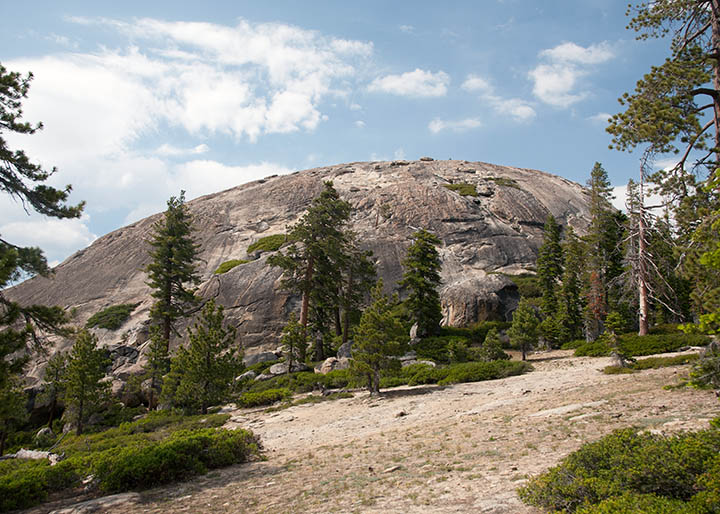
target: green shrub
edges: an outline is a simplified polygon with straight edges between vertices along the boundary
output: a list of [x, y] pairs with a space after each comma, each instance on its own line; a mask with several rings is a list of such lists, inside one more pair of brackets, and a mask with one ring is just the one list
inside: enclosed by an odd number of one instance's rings
[[247, 248], [246, 252], [250, 254], [256, 251], [265, 252], [277, 251], [286, 241], [288, 237], [284, 234], [276, 234], [274, 235], [266, 236], [253, 243]]
[[41, 460], [24, 460], [2, 461], [0, 467], [0, 512], [30, 507], [46, 499], [48, 494], [71, 487], [79, 482], [78, 474], [70, 463], [63, 461], [54, 466], [50, 466], [49, 461], [45, 459]]
[[644, 336], [639, 336], [636, 334], [624, 334], [619, 337], [619, 348], [625, 355], [642, 356], [676, 351], [681, 348], [687, 346], [703, 346], [708, 344], [709, 340], [708, 336], [697, 334], [687, 334], [675, 332], [670, 334], [652, 334]]
[[446, 188], [463, 196], [477, 197], [478, 195], [475, 184], [461, 183], [454, 183], [452, 184], [441, 184]]
[[577, 340], [572, 340], [564, 343], [561, 345], [561, 349], [566, 350], [574, 350], [585, 344], [587, 341], [584, 339], [575, 339]]
[[441, 336], [425, 338], [414, 344], [412, 348], [416, 353], [418, 358], [431, 360], [442, 363], [448, 363], [452, 360], [449, 350], [450, 345], [456, 346], [462, 344], [467, 344], [468, 337], [462, 336], [448, 335], [450, 336]]
[[447, 375], [437, 382], [440, 385], [458, 383], [482, 381], [503, 378], [510, 376], [519, 375], [532, 370], [532, 366], [526, 362], [514, 361], [494, 361], [490, 362], [473, 362], [457, 364], [447, 368]]
[[603, 373], [611, 375], [624, 374], [631, 374], [636, 372], [632, 367], [618, 366], [607, 366], [603, 369]]
[[292, 395], [288, 389], [282, 388], [280, 389], [269, 389], [258, 392], [249, 392], [242, 394], [238, 403], [242, 407], [246, 408], [251, 407], [270, 405], [288, 398]]
[[[631, 505], [635, 502], [653, 509], [657, 505], [662, 506], [662, 499], [656, 502], [651, 498], [632, 498], [631, 495], [654, 495], [677, 501], [709, 504], [719, 497], [713, 494], [718, 484], [718, 474], [713, 475], [720, 448], [720, 429], [712, 429], [668, 437], [647, 433], [639, 434], [630, 429], [616, 431], [594, 443], [586, 444], [549, 471], [533, 478], [517, 492], [524, 502], [550, 511], [577, 512], [637, 512], [634, 510], [611, 510], [614, 505]], [[700, 490], [706, 491], [702, 498], [692, 498]], [[679, 505], [672, 501], [665, 504], [674, 508]], [[593, 506], [603, 510], [588, 510]], [[601, 503], [616, 497], [612, 502]], [[689, 508], [683, 512], [695, 512]], [[709, 509], [696, 512], [711, 512]], [[641, 508], [638, 512], [647, 512]]]
[[585, 342], [576, 348], [574, 354], [576, 356], [586, 356], [595, 357], [606, 356], [610, 355], [610, 349], [606, 342], [601, 340], [597, 340], [592, 342]]
[[517, 189], [521, 189], [519, 185], [515, 179], [503, 177], [488, 177], [488, 180], [492, 181], [496, 184], [500, 186], [508, 187], [512, 187]]
[[250, 261], [242, 259], [232, 259], [222, 263], [218, 267], [214, 272], [214, 274], [223, 274], [231, 270], [237, 266], [243, 264], [250, 262]]
[[683, 365], [693, 363], [699, 359], [699, 354], [685, 354], [671, 357], [651, 357], [639, 360], [631, 364], [632, 369], [637, 370], [655, 369], [667, 367]]
[[416, 364], [417, 368], [415, 369], [413, 374], [408, 377], [408, 385], [413, 386], [418, 385], [435, 384], [447, 377], [449, 370], [448, 368], [435, 368], [431, 366], [423, 364]]
[[350, 387], [354, 385], [355, 381], [351, 374], [349, 369], [342, 370], [334, 370], [324, 375], [322, 380], [325, 387], [331, 389], [336, 389]]
[[679, 500], [673, 500], [665, 497], [648, 494], [627, 493], [620, 496], [615, 496], [605, 500], [597, 504], [580, 508], [576, 510], [576, 514], [610, 514], [631, 513], [654, 514], [699, 514], [704, 511], [692, 509], [686, 502]]
[[86, 325], [87, 328], [92, 328], [97, 327], [112, 330], [118, 330], [130, 316], [132, 312], [140, 303], [135, 303], [133, 304], [121, 304], [108, 307], [94, 314], [87, 320]]
[[140, 448], [123, 448], [110, 450], [96, 460], [94, 470], [102, 490], [107, 493], [114, 493], [139, 488], [145, 488], [185, 478], [206, 472], [207, 470], [236, 463], [244, 462], [258, 450], [257, 441], [252, 433], [244, 430], [203, 429], [201, 430], [176, 432], [167, 440], [148, 447]]
[[704, 388], [720, 389], [720, 351], [715, 344], [707, 348], [705, 354], [693, 366], [690, 373], [690, 379], [689, 384], [694, 387], [706, 389]]
[[532, 274], [512, 275], [502, 274], [516, 284], [519, 293], [522, 298], [539, 298], [543, 295], [536, 275]]

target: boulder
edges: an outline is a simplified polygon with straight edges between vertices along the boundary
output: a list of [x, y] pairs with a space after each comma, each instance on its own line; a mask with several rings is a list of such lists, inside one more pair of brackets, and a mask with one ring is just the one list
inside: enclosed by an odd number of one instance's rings
[[427, 360], [423, 360], [409, 359], [410, 360], [405, 360], [401, 361], [401, 365], [402, 367], [406, 367], [415, 364], [424, 364], [434, 368], [435, 366], [436, 368], [436, 363], [432, 361]]
[[338, 348], [336, 356], [339, 358], [348, 358], [348, 359], [352, 357], [352, 348], [353, 342], [349, 340]]
[[336, 370], [349, 369], [350, 365], [350, 359], [343, 357], [339, 358], [335, 357], [330, 357], [323, 362], [320, 366], [315, 368], [315, 373], [326, 374], [332, 371]]
[[264, 362], [269, 362], [277, 360], [278, 358], [276, 354], [272, 352], [262, 352], [244, 356], [243, 363], [247, 366], [252, 366], [252, 365]]
[[235, 380], [238, 381], [253, 380], [257, 377], [257, 373], [253, 370], [249, 370], [244, 373], [238, 376]]
[[[274, 376], [286, 374], [288, 371], [288, 364], [284, 362], [272, 365], [266, 372]], [[312, 369], [302, 363], [293, 363], [291, 370], [291, 372], [309, 371]]]

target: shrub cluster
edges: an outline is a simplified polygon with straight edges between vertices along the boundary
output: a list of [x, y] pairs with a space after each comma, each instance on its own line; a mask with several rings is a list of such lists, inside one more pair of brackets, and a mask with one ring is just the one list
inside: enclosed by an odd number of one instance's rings
[[167, 439], [148, 447], [128, 447], [116, 448], [105, 452], [95, 460], [94, 470], [100, 486], [104, 492], [113, 493], [139, 488], [145, 488], [186, 478], [207, 472], [207, 470], [244, 462], [258, 451], [258, 441], [252, 433], [245, 430], [201, 429], [176, 432]]
[[474, 184], [464, 183], [454, 183], [452, 184], [443, 184], [443, 188], [444, 187], [463, 196], [477, 197], [478, 193]]
[[245, 408], [270, 405], [288, 398], [291, 396], [291, 391], [286, 388], [279, 388], [275, 389], [268, 389], [263, 391], [253, 392], [247, 392], [241, 395], [238, 404], [240, 406]]
[[239, 265], [244, 264], [250, 262], [250, 261], [242, 259], [231, 259], [220, 264], [213, 274], [222, 274], [226, 273]]
[[265, 252], [277, 251], [286, 241], [288, 237], [284, 234], [276, 234], [274, 235], [266, 236], [253, 243], [248, 247], [246, 252], [250, 254], [256, 251]]
[[512, 187], [517, 189], [521, 189], [519, 185], [515, 179], [503, 177], [489, 177], [488, 179], [492, 181], [499, 186]]
[[596, 514], [615, 512], [672, 513], [706, 513], [717, 512], [720, 502], [720, 421], [715, 420], [711, 429], [668, 437], [649, 433], [637, 433], [631, 429], [619, 430], [593, 443], [587, 444], [564, 459], [559, 465], [532, 479], [518, 491], [522, 500], [529, 504], [551, 511], [560, 511], [569, 513]]
[[[642, 336], [635, 334], [623, 334], [618, 337], [618, 347], [623, 354], [631, 356], [643, 356], [676, 351], [686, 346], [704, 346], [710, 341], [706, 335], [676, 333], [667, 334], [653, 334]], [[606, 356], [610, 354], [610, 348], [604, 341], [598, 340], [593, 342], [586, 342], [576, 347], [575, 356]]]
[[68, 435], [54, 451], [66, 454], [67, 458], [54, 466], [50, 466], [47, 460], [9, 460], [0, 462], [0, 511], [26, 508], [41, 502], [50, 494], [64, 491], [77, 485], [87, 475], [94, 475], [101, 490], [105, 492], [117, 492], [137, 488], [149, 487], [198, 474], [210, 469], [246, 461], [259, 451], [259, 443], [252, 433], [244, 430], [229, 431], [219, 428], [230, 417], [226, 413], [202, 416], [184, 416], [178, 411], [155, 411], [138, 420], [94, 434]]
[[636, 371], [683, 365], [692, 363], [698, 361], [699, 354], [685, 354], [671, 357], [651, 357], [630, 363], [627, 367], [617, 366], [608, 366], [603, 369], [604, 374], [623, 374], [632, 373]]
[[124, 322], [129, 318], [131, 313], [140, 303], [135, 303], [133, 304], [121, 304], [108, 307], [94, 314], [87, 320], [86, 325], [87, 328], [92, 328], [96, 327], [111, 330], [116, 330], [121, 327]]

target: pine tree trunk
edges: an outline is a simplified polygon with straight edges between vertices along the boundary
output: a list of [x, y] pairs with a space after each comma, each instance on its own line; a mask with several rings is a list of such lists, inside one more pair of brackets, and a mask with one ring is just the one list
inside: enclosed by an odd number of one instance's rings
[[647, 254], [645, 235], [644, 203], [643, 190], [643, 182], [641, 179], [640, 188], [640, 214], [638, 222], [638, 269], [639, 309], [639, 328], [638, 335], [643, 336], [648, 334], [648, 275], [645, 261]]
[[5, 431], [0, 432], [0, 456], [4, 455], [7, 436], [7, 431], [3, 430]]
[[308, 316], [309, 308], [309, 301], [311, 285], [314, 271], [314, 259], [310, 257], [307, 264], [304, 282], [300, 318], [300, 324], [303, 328], [303, 336], [307, 335]]
[[340, 309], [339, 305], [333, 308], [334, 312], [334, 315], [335, 333], [336, 336], [341, 336], [343, 332], [342, 327]]
[[82, 435], [83, 429], [84, 402], [81, 398], [78, 408], [77, 424], [76, 435]]
[[[716, 0], [712, 0], [710, 4], [711, 36], [712, 48], [714, 53], [720, 52], [720, 1]], [[714, 109], [715, 139], [715, 148], [720, 148], [720, 98], [716, 95], [713, 99]], [[714, 59], [713, 74], [713, 86], [715, 91], [720, 91], [720, 65], [717, 54], [711, 58]]]

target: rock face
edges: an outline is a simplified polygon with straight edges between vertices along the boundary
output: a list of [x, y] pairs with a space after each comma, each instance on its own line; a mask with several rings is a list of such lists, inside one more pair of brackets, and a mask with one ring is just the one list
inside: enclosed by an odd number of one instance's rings
[[[238, 340], [247, 355], [276, 349], [280, 331], [290, 312], [299, 310], [299, 299], [279, 290], [280, 271], [267, 265], [267, 251], [247, 255], [248, 246], [263, 237], [286, 232], [287, 227], [298, 220], [323, 188], [323, 182], [331, 179], [342, 197], [354, 206], [350, 226], [359, 236], [360, 244], [374, 252], [379, 275], [390, 292], [402, 275], [402, 262], [413, 232], [424, 227], [441, 238], [443, 323], [459, 326], [485, 319], [507, 319], [517, 303], [517, 288], [503, 274], [516, 274], [533, 270], [546, 216], [552, 213], [562, 225], [570, 225], [583, 234], [588, 224], [587, 195], [580, 185], [540, 171], [464, 161], [403, 161], [342, 164], [263, 179], [187, 202], [194, 220], [196, 241], [201, 245], [199, 268], [203, 281], [199, 293], [225, 306], [225, 314], [238, 329]], [[154, 224], [163, 214], [157, 214], [105, 235], [55, 268], [53, 279], [37, 277], [13, 288], [8, 294], [20, 302], [63, 306], [72, 311], [78, 324], [84, 324], [91, 315], [113, 304], [140, 303], [119, 330], [96, 330], [101, 344], [115, 348], [118, 358], [111, 374], [122, 379], [140, 370], [147, 350], [147, 320], [151, 302], [144, 269], [148, 262], [148, 241]], [[213, 273], [221, 263], [231, 259], [255, 259], [219, 276]], [[478, 196], [464, 196], [446, 187], [465, 183], [474, 186]], [[28, 377], [40, 378], [46, 359], [36, 359]], [[70, 341], [56, 341], [54, 350], [68, 349]], [[180, 343], [180, 339], [171, 341], [174, 348]]]

